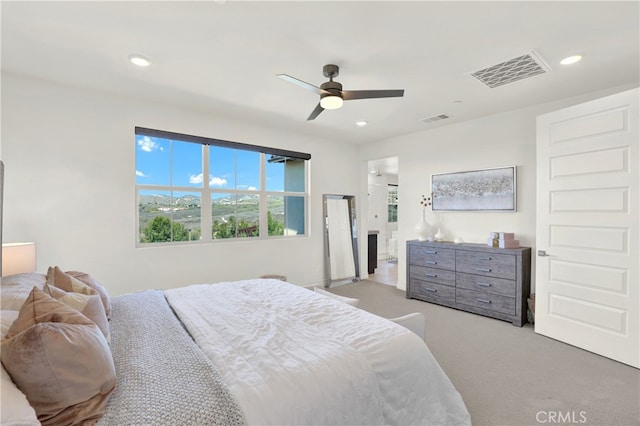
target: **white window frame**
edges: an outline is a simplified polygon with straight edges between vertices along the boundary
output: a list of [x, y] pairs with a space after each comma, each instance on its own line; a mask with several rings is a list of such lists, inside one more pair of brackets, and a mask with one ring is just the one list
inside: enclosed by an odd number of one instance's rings
[[[212, 188], [209, 184], [209, 179], [203, 179], [202, 186], [197, 188], [167, 185], [153, 185], [135, 184], [135, 219], [136, 223], [135, 230], [136, 247], [143, 248], [181, 245], [259, 241], [276, 239], [305, 238], [309, 236], [309, 183], [310, 155], [301, 153], [213, 139], [197, 137], [169, 132], [136, 127], [136, 136], [145, 135], [172, 140], [183, 143], [202, 143], [202, 170], [203, 176], [209, 176], [209, 146], [221, 146], [234, 149], [259, 152], [260, 158], [260, 188], [256, 190], [245, 190], [233, 188]], [[200, 206], [201, 214], [200, 218], [201, 236], [199, 240], [144, 243], [140, 241], [140, 192], [149, 190], [163, 192], [181, 192], [200, 193]], [[212, 238], [212, 197], [214, 193], [237, 194], [254, 194], [259, 196], [259, 235], [255, 237]], [[288, 197], [304, 197], [304, 234], [268, 235], [268, 196]], [[304, 163], [304, 192], [282, 191], [266, 191], [266, 166], [267, 156], [275, 153], [288, 157], [305, 156], [309, 158], [300, 158]], [[197, 140], [186, 140], [182, 138], [191, 138]]]

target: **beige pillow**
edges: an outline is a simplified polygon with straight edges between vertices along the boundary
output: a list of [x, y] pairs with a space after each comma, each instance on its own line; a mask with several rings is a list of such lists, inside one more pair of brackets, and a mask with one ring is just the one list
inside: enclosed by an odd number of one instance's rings
[[99, 296], [93, 289], [87, 289], [88, 294], [77, 292], [66, 291], [46, 283], [44, 287], [44, 292], [55, 299], [62, 302], [71, 307], [77, 310], [95, 323], [100, 329], [109, 343], [110, 341], [110, 328], [109, 323], [104, 311], [103, 305]]
[[86, 273], [78, 271], [66, 271], [66, 275], [67, 274], [75, 278], [94, 289], [99, 294], [102, 301], [107, 318], [111, 320], [111, 302], [110, 297], [106, 289], [97, 281], [93, 277]]
[[[111, 303], [105, 289], [101, 286], [87, 274], [75, 271], [69, 271], [75, 274], [75, 276], [62, 271], [58, 266], [53, 267], [49, 267], [46, 276], [49, 284], [67, 291], [71, 291], [86, 294], [93, 294], [94, 291], [99, 295], [102, 302], [107, 319], [110, 319]], [[98, 289], [94, 288], [94, 286], [100, 289], [106, 296], [108, 302], [104, 302], [103, 296]]]
[[102, 416], [109, 396], [114, 389], [116, 381], [115, 368], [107, 342], [97, 325], [76, 310], [56, 300], [34, 287], [1, 344], [1, 355], [2, 363], [14, 382], [25, 395], [35, 410], [39, 420], [43, 425], [92, 423]]

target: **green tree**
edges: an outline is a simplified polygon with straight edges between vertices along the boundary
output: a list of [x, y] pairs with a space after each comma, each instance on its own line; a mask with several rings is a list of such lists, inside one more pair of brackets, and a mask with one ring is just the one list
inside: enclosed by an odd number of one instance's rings
[[216, 239], [250, 237], [254, 237], [259, 235], [258, 222], [250, 223], [243, 219], [238, 222], [235, 216], [231, 215], [224, 221], [214, 220], [212, 228], [212, 238]]
[[178, 222], [173, 222], [168, 218], [164, 216], [156, 216], [143, 231], [143, 242], [150, 243], [156, 242], [187, 241], [189, 238], [189, 233], [188, 229]]
[[230, 215], [227, 221], [214, 221], [212, 228], [212, 238], [217, 239], [231, 238], [235, 237], [235, 228], [236, 230], [235, 217]]
[[268, 211], [267, 213], [268, 217], [268, 234], [269, 236], [278, 235], [284, 235], [284, 223], [280, 221]]

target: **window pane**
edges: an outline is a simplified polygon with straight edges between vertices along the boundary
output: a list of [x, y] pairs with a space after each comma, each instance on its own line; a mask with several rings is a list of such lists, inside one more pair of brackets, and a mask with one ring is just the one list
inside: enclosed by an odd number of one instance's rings
[[287, 157], [271, 155], [265, 155], [266, 159], [266, 191], [305, 192], [305, 164], [304, 160], [292, 159]]
[[303, 196], [272, 196], [268, 197], [268, 236], [283, 235], [300, 235], [305, 234], [305, 200]]
[[136, 184], [145, 185], [159, 185], [166, 186], [170, 185], [170, 141], [165, 139], [136, 135]]
[[138, 195], [139, 209], [139, 241], [143, 243], [162, 242], [171, 241], [171, 237], [170, 232], [163, 232], [164, 224], [170, 223], [171, 211], [171, 195], [170, 191], [156, 191], [140, 190]]
[[260, 153], [256, 152], [237, 150], [236, 155], [237, 166], [236, 167], [236, 189], [243, 190], [260, 190]]
[[250, 195], [227, 193], [217, 193], [212, 195], [212, 239], [236, 238], [259, 237], [259, 195]]
[[235, 151], [237, 150], [212, 146], [211, 146], [209, 147], [210, 165], [210, 188], [235, 188]]
[[172, 213], [173, 227], [172, 231], [173, 237], [173, 241], [192, 241], [201, 239], [201, 197], [200, 193], [182, 192], [173, 192], [173, 206]]
[[138, 197], [139, 203], [139, 242], [146, 243], [199, 240], [201, 235], [200, 223], [201, 211], [201, 202], [199, 193], [182, 193], [167, 191], [159, 191], [141, 190]]
[[255, 237], [259, 237], [259, 195], [248, 195], [238, 194], [237, 199], [237, 234], [238, 238]]
[[203, 186], [202, 159], [202, 145], [188, 142], [172, 141], [172, 186], [189, 187], [196, 187], [200, 188]]
[[284, 196], [272, 196], [271, 194], [268, 198], [268, 235], [271, 236], [284, 235]]

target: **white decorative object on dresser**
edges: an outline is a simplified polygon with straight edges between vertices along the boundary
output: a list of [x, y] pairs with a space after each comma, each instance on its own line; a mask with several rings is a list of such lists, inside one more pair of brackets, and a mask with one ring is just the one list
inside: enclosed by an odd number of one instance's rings
[[412, 240], [407, 242], [407, 288], [406, 297], [417, 299], [511, 322], [518, 327], [527, 323], [527, 301], [530, 291], [531, 248], [523, 247], [515, 249], [499, 249], [480, 244], [474, 244], [443, 242], [425, 242]]

